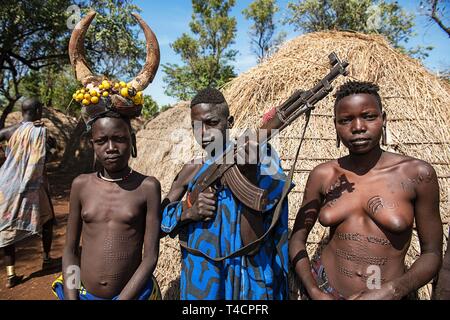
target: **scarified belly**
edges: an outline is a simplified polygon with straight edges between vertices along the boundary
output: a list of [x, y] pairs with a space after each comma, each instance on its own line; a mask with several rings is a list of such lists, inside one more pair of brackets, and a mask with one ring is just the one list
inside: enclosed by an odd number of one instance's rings
[[394, 248], [388, 239], [377, 235], [371, 235], [349, 232], [336, 232], [331, 240], [324, 249], [321, 256], [322, 261], [330, 283], [339, 293], [346, 297], [361, 291], [365, 291], [379, 288], [384, 283], [400, 276], [405, 272], [404, 262], [404, 258], [406, 254], [406, 250], [398, 250]]
[[105, 240], [98, 243], [90, 243], [86, 245], [90, 239], [83, 239], [84, 244], [81, 257], [81, 280], [86, 289], [91, 293], [102, 298], [111, 298], [119, 294], [131, 278], [141, 262], [142, 256], [142, 245], [137, 239], [120, 236], [108, 235]]

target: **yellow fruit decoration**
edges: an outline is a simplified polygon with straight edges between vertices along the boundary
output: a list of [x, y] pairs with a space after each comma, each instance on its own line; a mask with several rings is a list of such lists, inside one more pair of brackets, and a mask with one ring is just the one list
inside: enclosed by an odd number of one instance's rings
[[103, 84], [100, 84], [99, 87], [100, 90], [103, 90], [104, 88]]
[[137, 92], [136, 96], [141, 97], [142, 97], [143, 92], [142, 91], [138, 91], [140, 92]]
[[75, 93], [72, 95], [73, 99], [76, 99], [77, 97], [77, 93]]
[[122, 88], [120, 92], [120, 94], [124, 97], [128, 97], [128, 88]]
[[84, 96], [83, 93], [79, 93], [77, 96], [77, 101], [79, 101], [83, 100]]
[[81, 88], [80, 93], [84, 94], [86, 92], [84, 91], [86, 90], [82, 89]]
[[110, 84], [107, 80], [103, 80], [102, 83], [104, 89], [107, 90], [110, 88]]
[[115, 83], [114, 86], [115, 89], [119, 89], [120, 86], [119, 83]]
[[124, 81], [120, 81], [120, 86], [122, 87], [126, 87], [126, 83]]
[[132, 87], [131, 83], [127, 83], [127, 88], [132, 88]]
[[106, 91], [102, 93], [103, 97], [106, 97], [110, 94]]
[[90, 100], [91, 96], [89, 93], [85, 93], [87, 94], [84, 94], [84, 99]]
[[82, 102], [82, 104], [87, 106], [88, 105], [90, 104], [90, 101], [86, 99], [83, 99]]
[[90, 102], [94, 104], [97, 104], [99, 102], [99, 98], [96, 96], [92, 97], [91, 96]]
[[93, 89], [91, 89], [90, 92], [89, 92], [92, 97], [97, 96], [97, 91]]

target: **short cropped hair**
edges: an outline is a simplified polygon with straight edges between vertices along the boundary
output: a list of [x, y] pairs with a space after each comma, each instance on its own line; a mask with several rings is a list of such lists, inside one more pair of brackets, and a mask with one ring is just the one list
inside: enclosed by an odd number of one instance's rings
[[378, 92], [379, 90], [379, 86], [371, 82], [359, 81], [348, 81], [339, 87], [336, 92], [335, 95], [336, 98], [334, 106], [334, 110], [336, 113], [336, 108], [340, 100], [344, 98], [353, 94], [358, 94], [362, 93], [374, 95], [381, 112], [382, 110], [382, 105], [381, 98]]
[[43, 105], [42, 104], [39, 100], [39, 99], [35, 97], [30, 97], [32, 98], [27, 98], [22, 102], [21, 107], [22, 112], [25, 112], [35, 114], [40, 107], [41, 109]]
[[218, 90], [214, 88], [209, 87], [199, 91], [192, 100], [191, 103], [191, 108], [196, 105], [201, 103], [216, 104], [221, 104], [225, 102], [226, 102], [225, 98], [222, 93]]
[[202, 103], [215, 105], [219, 108], [221, 113], [227, 118], [229, 117], [229, 108], [225, 98], [222, 93], [218, 90], [214, 88], [209, 87], [199, 91], [192, 100], [190, 106], [191, 108], [197, 105]]

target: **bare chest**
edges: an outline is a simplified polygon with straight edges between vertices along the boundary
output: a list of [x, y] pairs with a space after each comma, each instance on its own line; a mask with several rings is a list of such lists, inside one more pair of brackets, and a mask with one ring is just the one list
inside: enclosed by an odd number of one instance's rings
[[82, 192], [81, 203], [82, 207], [81, 212], [81, 217], [85, 223], [98, 222], [110, 222], [131, 225], [138, 223], [143, 223], [146, 211], [146, 202], [144, 197], [136, 190], [126, 190], [121, 188], [114, 184], [94, 183]]
[[319, 216], [320, 223], [325, 226], [335, 226], [345, 222], [360, 225], [377, 226], [390, 232], [399, 233], [405, 231], [412, 226], [414, 218], [414, 210], [412, 194], [410, 191], [404, 189], [398, 176], [387, 173], [367, 176], [347, 175], [343, 173], [331, 180], [325, 191], [322, 205]]

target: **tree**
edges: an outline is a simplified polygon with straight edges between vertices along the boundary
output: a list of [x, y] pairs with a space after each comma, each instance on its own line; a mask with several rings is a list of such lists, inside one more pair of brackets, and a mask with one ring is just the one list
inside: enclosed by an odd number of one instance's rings
[[143, 118], [148, 119], [152, 117], [158, 113], [159, 112], [159, 108], [157, 102], [153, 100], [151, 96], [146, 95], [145, 97], [144, 95], [144, 102], [142, 110], [142, 114]]
[[448, 8], [444, 7], [438, 8], [439, 2], [439, 0], [426, 0], [420, 2], [420, 7], [422, 8], [426, 8], [426, 12], [425, 15], [429, 17], [432, 20], [450, 37], [450, 26], [444, 22], [444, 17], [448, 18], [448, 14], [446, 14], [446, 9]]
[[38, 71], [48, 66], [57, 66], [68, 62], [66, 51], [68, 40], [68, 31], [66, 23], [67, 15], [64, 9], [71, 5], [71, 0], [52, 0], [46, 1], [32, 0], [22, 1], [4, 0], [0, 12], [0, 24], [1, 28], [0, 39], [0, 92], [3, 112], [0, 118], [0, 129], [3, 128], [7, 116], [21, 96], [19, 85], [25, 75], [31, 71]]
[[181, 56], [184, 65], [168, 64], [162, 66], [165, 74], [164, 80], [167, 84], [165, 90], [166, 94], [170, 96], [176, 97], [181, 100], [185, 100], [189, 99], [199, 90], [209, 86], [214, 87], [219, 87], [235, 76], [233, 67], [227, 63], [235, 59], [237, 52], [238, 51], [227, 49], [234, 41], [236, 30], [236, 19], [228, 16], [231, 9], [235, 5], [235, 0], [219, 1], [221, 0], [192, 0], [193, 13], [190, 25], [190, 30], [194, 34], [195, 38], [185, 33], [173, 43], [171, 45], [172, 49]]
[[280, 33], [277, 38], [273, 39], [275, 28], [274, 16], [279, 10], [275, 0], [255, 0], [242, 12], [246, 18], [251, 20], [254, 22], [251, 28], [250, 33], [253, 50], [258, 59], [259, 63], [270, 54], [271, 49], [280, 44], [284, 39], [286, 35], [285, 33]]
[[26, 96], [38, 96], [43, 104], [47, 107], [52, 107], [66, 113], [70, 103], [71, 105], [70, 111], [75, 110], [74, 103], [72, 100], [72, 93], [78, 89], [79, 85], [73, 74], [71, 66], [67, 64], [63, 66], [50, 66], [38, 71], [31, 71], [25, 76], [23, 78], [19, 87], [21, 93]]
[[[403, 45], [408, 42], [409, 38], [414, 35], [412, 29], [414, 25], [414, 15], [406, 12], [396, 1], [392, 2], [387, 2], [384, 0], [301, 0], [294, 2], [288, 2], [288, 16], [284, 21], [284, 23], [292, 24], [296, 30], [301, 30], [307, 32], [311, 32], [329, 30], [350, 30], [365, 33], [375, 33], [384, 35], [393, 46], [404, 51]], [[410, 55], [415, 55], [421, 57], [427, 56], [426, 50], [431, 50], [431, 47], [424, 48], [418, 47], [409, 51]]]
[[85, 7], [81, 12], [86, 13], [90, 10], [95, 10], [97, 14], [86, 36], [85, 46], [88, 60], [97, 73], [104, 75], [110, 78], [127, 77], [124, 80], [132, 79], [140, 70], [146, 54], [145, 42], [139, 39], [138, 34], [140, 29], [138, 24], [134, 18], [129, 14], [132, 12], [141, 12], [140, 8], [132, 3], [132, 0], [92, 0], [90, 8]]

